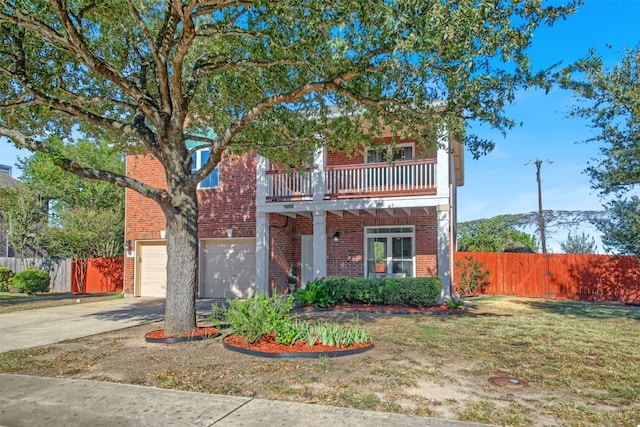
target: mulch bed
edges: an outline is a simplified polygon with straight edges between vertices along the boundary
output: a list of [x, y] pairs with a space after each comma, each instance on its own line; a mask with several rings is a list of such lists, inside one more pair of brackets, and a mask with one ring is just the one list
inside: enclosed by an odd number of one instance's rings
[[330, 346], [317, 343], [312, 346], [300, 341], [290, 345], [281, 344], [276, 342], [273, 335], [265, 335], [257, 342], [253, 344], [249, 344], [244, 336], [237, 335], [229, 335], [223, 339], [223, 344], [227, 349], [250, 355], [264, 357], [274, 357], [293, 358], [298, 357], [311, 358], [315, 358], [323, 356], [334, 357], [357, 354], [373, 348], [372, 342], [354, 344], [347, 347], [342, 347]]
[[310, 306], [300, 308], [300, 310], [307, 311], [329, 311], [333, 310], [356, 311], [375, 313], [409, 314], [416, 313], [427, 313], [447, 315], [454, 314], [462, 314], [465, 310], [458, 308], [450, 308], [446, 305], [442, 305], [423, 307], [408, 307], [381, 305], [353, 304], [347, 305], [336, 305], [326, 308], [318, 308]]

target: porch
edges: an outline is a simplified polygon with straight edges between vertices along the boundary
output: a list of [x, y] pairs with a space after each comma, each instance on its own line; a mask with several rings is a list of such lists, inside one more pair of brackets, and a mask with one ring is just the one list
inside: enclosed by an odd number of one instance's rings
[[304, 171], [292, 170], [288, 171], [273, 169], [266, 171], [266, 202], [310, 201], [314, 199], [314, 195], [319, 192], [324, 200], [393, 196], [436, 195], [437, 191], [436, 168], [436, 159], [427, 159], [416, 161], [399, 161], [392, 164], [383, 163], [334, 166], [326, 166], [320, 171], [308, 170]]

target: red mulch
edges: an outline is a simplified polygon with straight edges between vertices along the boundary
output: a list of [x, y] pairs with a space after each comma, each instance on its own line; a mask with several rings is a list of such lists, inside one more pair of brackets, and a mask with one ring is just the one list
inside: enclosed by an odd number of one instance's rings
[[245, 337], [238, 335], [230, 335], [224, 338], [225, 344], [236, 347], [245, 348], [254, 351], [269, 353], [300, 353], [307, 352], [312, 353], [333, 352], [337, 350], [350, 350], [369, 346], [372, 342], [358, 344], [354, 344], [348, 347], [343, 347], [339, 348], [334, 346], [329, 346], [318, 343], [312, 346], [302, 342], [295, 343], [290, 346], [277, 343], [272, 335], [266, 335], [262, 337], [260, 341], [252, 345], [249, 345]]
[[[182, 334], [183, 337], [199, 337], [204, 336], [215, 335], [219, 333], [218, 329], [214, 327], [199, 327], [193, 331], [186, 333]], [[176, 338], [180, 335], [165, 335], [164, 329], [159, 329], [146, 333], [145, 338], [158, 339], [172, 338]]]

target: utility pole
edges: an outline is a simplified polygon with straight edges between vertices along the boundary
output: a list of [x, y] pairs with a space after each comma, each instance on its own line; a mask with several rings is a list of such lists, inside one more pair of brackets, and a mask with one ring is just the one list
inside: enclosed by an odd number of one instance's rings
[[[536, 165], [536, 174], [538, 190], [538, 217], [540, 234], [541, 242], [542, 253], [545, 254], [547, 253], [546, 241], [545, 232], [545, 226], [543, 213], [542, 200], [541, 175], [541, 165], [543, 161], [538, 159], [532, 162]], [[526, 166], [532, 163], [531, 161], [525, 164]], [[554, 162], [546, 160], [547, 163], [552, 163]]]

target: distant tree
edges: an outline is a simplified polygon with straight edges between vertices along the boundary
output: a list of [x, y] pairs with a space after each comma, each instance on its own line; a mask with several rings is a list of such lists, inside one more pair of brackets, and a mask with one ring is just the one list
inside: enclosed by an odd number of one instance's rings
[[640, 258], [640, 197], [634, 196], [629, 198], [611, 201], [606, 205], [607, 209], [607, 216], [601, 219], [596, 220], [595, 223], [602, 232], [602, 239], [605, 250], [612, 253], [623, 255], [634, 255]]
[[0, 224], [7, 237], [9, 246], [12, 250], [12, 255], [20, 259], [24, 268], [30, 267], [28, 259], [40, 255], [44, 255], [42, 248], [45, 244], [47, 232], [47, 203], [40, 195], [24, 185], [19, 185], [14, 187], [0, 189], [0, 215], [3, 219]]
[[606, 250], [614, 252], [640, 255], [640, 235], [639, 206], [637, 196], [622, 198], [623, 194], [631, 190], [640, 184], [640, 44], [634, 48], [627, 50], [621, 61], [611, 69], [604, 68], [602, 59], [593, 52], [586, 58], [564, 69], [561, 83], [578, 94], [582, 98], [572, 111], [570, 115], [588, 119], [596, 133], [589, 141], [594, 141], [604, 143], [600, 150], [602, 157], [591, 161], [586, 171], [591, 177], [592, 187], [600, 191], [602, 196], [614, 195], [616, 199], [604, 204], [608, 209], [608, 218], [594, 218], [593, 223], [599, 227], [603, 234], [603, 242]]
[[515, 224], [520, 220], [520, 216], [510, 215], [498, 216], [488, 219], [481, 219], [460, 223], [458, 226], [458, 250], [462, 252], [538, 252], [538, 247], [535, 237], [516, 229]]
[[593, 188], [600, 190], [604, 195], [625, 192], [640, 184], [640, 44], [633, 49], [627, 50], [620, 63], [611, 69], [604, 68], [602, 59], [593, 52], [586, 58], [565, 69], [561, 82], [580, 96], [581, 102], [577, 103], [570, 114], [575, 117], [585, 118], [589, 120], [596, 134], [586, 142], [600, 142], [604, 145], [599, 149], [602, 157], [591, 161], [586, 171], [591, 176]]
[[[124, 239], [124, 189], [104, 181], [86, 180], [77, 175], [59, 168], [55, 163], [55, 159], [42, 153], [37, 153], [21, 161], [19, 167], [23, 170], [22, 179], [25, 185], [49, 201], [49, 225], [45, 245], [49, 256], [72, 258], [77, 268], [74, 269], [79, 292], [83, 292], [82, 286], [90, 258], [113, 257], [122, 255], [122, 243]], [[49, 142], [64, 156], [76, 159], [86, 167], [111, 170], [124, 175], [125, 167], [121, 154], [105, 142], [100, 143], [84, 140], [72, 144], [53, 141]]]
[[574, 235], [569, 233], [566, 241], [560, 243], [561, 250], [567, 254], [594, 254], [597, 250], [597, 246], [594, 238], [590, 236], [585, 233], [581, 233], [580, 235]]
[[[124, 236], [124, 189], [104, 181], [88, 180], [70, 172], [60, 169], [55, 163], [55, 159], [42, 153], [36, 153], [20, 161], [19, 168], [23, 171], [21, 179], [25, 186], [49, 202], [49, 227], [46, 245], [48, 255], [81, 259], [97, 257], [114, 257], [122, 254], [122, 244]], [[52, 142], [63, 156], [74, 158], [86, 167], [111, 170], [123, 174], [125, 169], [121, 154], [106, 143], [97, 143], [92, 141], [80, 140], [73, 144], [64, 144], [60, 141]]]

